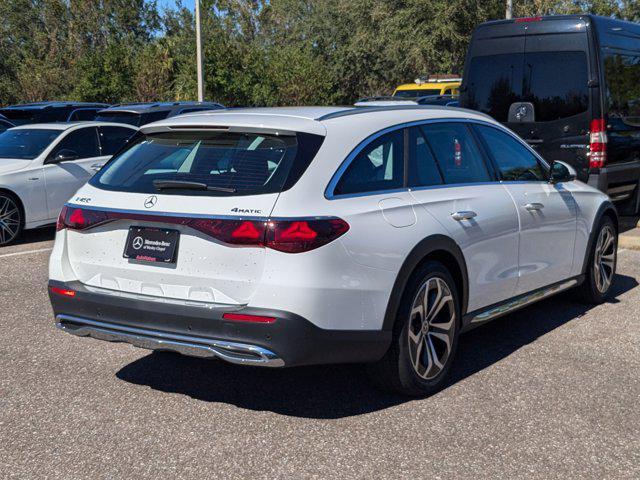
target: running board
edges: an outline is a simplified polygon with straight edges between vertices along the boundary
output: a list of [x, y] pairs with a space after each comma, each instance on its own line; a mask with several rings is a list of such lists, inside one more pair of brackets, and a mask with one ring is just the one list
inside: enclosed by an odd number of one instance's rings
[[535, 302], [573, 287], [579, 284], [579, 279], [575, 278], [570, 280], [563, 282], [529, 293], [508, 301], [497, 306], [491, 307], [487, 310], [474, 314], [472, 312], [469, 324], [475, 324], [489, 321], [517, 310]]

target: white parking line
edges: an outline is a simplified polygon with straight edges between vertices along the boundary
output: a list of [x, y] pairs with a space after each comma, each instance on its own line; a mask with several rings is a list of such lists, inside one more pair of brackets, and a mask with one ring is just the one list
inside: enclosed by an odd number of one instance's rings
[[39, 253], [43, 252], [50, 251], [53, 249], [51, 248], [46, 248], [44, 249], [39, 249], [27, 251], [18, 252], [0, 255], [0, 259], [1, 258], [16, 256], [30, 254], [35, 253]]

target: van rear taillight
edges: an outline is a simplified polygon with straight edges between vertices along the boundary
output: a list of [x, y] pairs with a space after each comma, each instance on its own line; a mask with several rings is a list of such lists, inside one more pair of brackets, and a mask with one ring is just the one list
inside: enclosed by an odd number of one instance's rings
[[601, 168], [605, 165], [607, 158], [607, 144], [608, 140], [606, 130], [606, 121], [603, 119], [595, 119], [591, 121], [590, 132], [589, 159], [589, 168]]
[[515, 23], [526, 23], [542, 21], [542, 17], [538, 16], [534, 16], [536, 17], [527, 17], [519, 18], [515, 19]]
[[187, 226], [225, 244], [254, 247], [264, 247], [287, 253], [299, 253], [312, 250], [329, 243], [346, 233], [349, 229], [348, 223], [340, 218], [324, 217], [262, 220], [198, 218], [141, 214], [130, 212], [110, 212], [71, 206], [64, 206], [60, 214], [57, 224], [57, 230], [65, 229], [82, 231], [117, 220], [140, 221]]

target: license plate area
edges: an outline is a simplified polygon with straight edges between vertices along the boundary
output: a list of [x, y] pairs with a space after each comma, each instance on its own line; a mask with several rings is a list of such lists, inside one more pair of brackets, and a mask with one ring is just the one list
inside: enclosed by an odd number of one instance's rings
[[125, 246], [123, 257], [129, 259], [142, 262], [154, 263], [171, 264], [176, 264], [179, 239], [180, 232], [176, 230], [146, 227], [130, 226]]

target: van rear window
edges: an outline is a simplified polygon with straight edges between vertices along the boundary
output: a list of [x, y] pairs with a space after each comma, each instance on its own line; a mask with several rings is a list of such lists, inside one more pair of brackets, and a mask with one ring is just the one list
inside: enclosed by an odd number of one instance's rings
[[535, 110], [535, 121], [540, 122], [553, 121], [573, 116], [587, 111], [589, 106], [588, 83], [588, 66], [585, 52], [555, 52], [531, 52], [524, 54], [504, 54], [472, 58], [467, 79], [468, 91], [466, 95], [468, 107], [487, 113], [499, 121], [507, 123], [510, 104], [516, 102], [532, 102]]
[[323, 137], [307, 134], [285, 135], [233, 132], [206, 132], [177, 132], [143, 135], [126, 150], [114, 158], [91, 180], [91, 184], [99, 188], [126, 192], [221, 196], [277, 193], [293, 185], [308, 166], [321, 144]]

